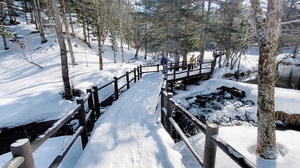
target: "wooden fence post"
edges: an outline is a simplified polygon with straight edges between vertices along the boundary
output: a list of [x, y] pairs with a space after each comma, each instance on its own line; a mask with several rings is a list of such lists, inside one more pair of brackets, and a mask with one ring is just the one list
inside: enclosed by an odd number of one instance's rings
[[164, 112], [163, 109], [164, 108], [166, 108], [165, 104], [166, 106], [166, 98], [163, 92], [167, 90], [166, 89], [165, 86], [162, 86], [161, 89], [161, 122], [164, 128], [165, 128], [165, 121], [166, 117]]
[[129, 73], [130, 72], [126, 71], [126, 75], [127, 87], [127, 91], [130, 87], [129, 78]]
[[87, 124], [86, 117], [85, 113], [84, 102], [83, 98], [79, 98], [78, 100], [77, 98], [77, 104], [80, 104], [81, 106], [81, 107], [78, 112], [79, 123], [81, 127], [82, 125], [84, 128], [81, 134], [82, 146], [83, 150], [84, 149], [88, 141], [87, 130]]
[[114, 77], [114, 89], [115, 91], [114, 92], [116, 101], [119, 97], [118, 90], [118, 78], [116, 77]]
[[101, 115], [100, 110], [100, 104], [98, 94], [98, 90], [97, 86], [93, 86], [92, 88], [94, 91], [94, 96], [93, 94], [95, 106], [96, 115], [96, 119], [98, 119], [100, 116]]
[[174, 67], [174, 72], [173, 77], [174, 83], [176, 80], [176, 69]]
[[134, 82], [135, 84], [137, 80], [136, 79], [136, 68], [134, 68]]
[[140, 69], [138, 65], [137, 67], [137, 72], [138, 80], [140, 80]]
[[203, 168], [214, 168], [215, 166], [215, 162], [217, 147], [211, 140], [211, 137], [214, 135], [218, 135], [219, 129], [218, 125], [213, 123], [207, 123], [206, 128], [206, 137], [205, 142], [204, 159]]
[[159, 64], [157, 64], [157, 72], [159, 72]]
[[13, 157], [22, 156], [26, 159], [25, 160], [22, 165], [18, 168], [35, 168], [34, 160], [33, 158], [32, 151], [29, 139], [20, 139], [18, 140], [10, 146], [12, 153]]
[[142, 65], [140, 65], [140, 78], [142, 78]]
[[216, 62], [216, 59], [214, 59], [211, 63], [211, 74], [210, 72], [211, 76], [213, 75]]
[[91, 120], [93, 124], [95, 121], [95, 114], [94, 113], [95, 111], [93, 105], [94, 107], [93, 103], [93, 99], [92, 95], [93, 97], [92, 90], [90, 89], [86, 89], [87, 93], [90, 93], [90, 97], [88, 99], [88, 106], [89, 110], [92, 110], [91, 116]]
[[168, 93], [167, 96], [167, 130], [170, 136], [172, 137], [172, 124], [169, 119], [171, 117], [172, 119], [172, 104], [170, 100], [171, 99], [173, 98], [173, 93]]
[[202, 65], [202, 61], [200, 61], [199, 70], [199, 77], [201, 78]]

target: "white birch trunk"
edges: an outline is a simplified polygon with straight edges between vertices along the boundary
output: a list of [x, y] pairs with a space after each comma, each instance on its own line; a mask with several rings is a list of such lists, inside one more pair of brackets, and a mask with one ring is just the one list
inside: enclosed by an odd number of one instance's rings
[[65, 27], [65, 30], [67, 37], [68, 48], [69, 50], [72, 63], [72, 65], [76, 65], [76, 63], [73, 50], [71, 41], [70, 36], [68, 25], [68, 23], [66, 17], [65, 3], [64, 0], [61, 0], [61, 6], [63, 17], [62, 16]]
[[275, 108], [274, 101], [275, 103], [274, 91], [276, 75], [276, 66], [277, 48], [278, 44], [281, 24], [282, 0], [268, 0], [268, 6], [267, 17], [264, 16], [261, 8], [259, 0], [251, 0], [251, 5], [255, 12], [256, 27], [260, 42], [259, 57], [259, 64], [258, 87], [258, 109], [257, 113], [258, 121], [257, 146], [256, 153], [261, 157], [265, 159], [276, 159], [278, 154], [276, 142], [276, 136], [275, 131], [276, 127], [275, 122]]
[[62, 26], [60, 18], [60, 13], [58, 4], [58, 0], [52, 0], [52, 8], [54, 16], [56, 28], [56, 32], [58, 37], [58, 41], [60, 48], [61, 60], [62, 76], [64, 87], [64, 95], [67, 100], [71, 100], [73, 99], [72, 92], [70, 85], [69, 78], [68, 66], [67, 53], [66, 46], [64, 41], [64, 37], [62, 29]]
[[40, 26], [38, 26], [41, 39], [41, 42], [42, 44], [47, 42], [48, 40], [45, 38], [44, 29], [42, 18], [40, 12], [41, 14], [40, 8], [40, 4], [39, 0], [34, 0], [34, 1], [36, 8], [35, 7], [37, 16], [38, 24]]

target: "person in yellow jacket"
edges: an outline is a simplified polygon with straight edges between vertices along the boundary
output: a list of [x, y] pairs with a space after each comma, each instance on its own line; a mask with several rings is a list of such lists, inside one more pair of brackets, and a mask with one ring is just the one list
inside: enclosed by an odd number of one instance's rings
[[193, 54], [191, 58], [190, 56], [190, 67], [192, 70], [195, 63], [195, 55]]

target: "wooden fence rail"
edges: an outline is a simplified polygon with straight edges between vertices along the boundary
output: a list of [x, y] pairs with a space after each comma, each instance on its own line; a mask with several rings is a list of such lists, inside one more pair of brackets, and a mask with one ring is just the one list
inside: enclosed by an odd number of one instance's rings
[[[167, 93], [164, 85], [161, 89], [161, 122], [163, 126], [170, 135], [172, 137], [173, 130], [176, 130], [183, 140], [191, 152], [202, 167], [207, 168], [214, 168], [215, 166], [216, 152], [217, 146], [232, 159], [236, 163], [240, 166], [244, 168], [245, 167], [250, 168], [254, 168], [258, 167], [254, 164], [244, 156], [218, 136], [218, 129], [219, 131], [218, 125], [211, 123], [205, 125], [185, 109], [180, 105], [173, 100], [173, 93]], [[204, 158], [200, 155], [195, 147], [191, 144], [189, 140], [183, 132], [176, 122], [172, 117], [173, 109], [177, 109], [179, 111], [190, 121], [203, 133], [206, 135], [205, 141]]]
[[[88, 137], [89, 133], [87, 129], [87, 124], [89, 120], [92, 124], [101, 116], [100, 109], [101, 103], [112, 97], [116, 100], [123, 91], [129, 89], [132, 83], [136, 83], [142, 77], [141, 72], [142, 72], [141, 65], [133, 70], [124, 74], [120, 77], [114, 77], [114, 80], [98, 88], [98, 86], [93, 86], [92, 89], [86, 89], [87, 94], [83, 97], [77, 99], [77, 106], [69, 112], [63, 117], [57, 121], [49, 128], [43, 133], [30, 143], [28, 139], [22, 139], [17, 141], [11, 145], [12, 153], [14, 157], [1, 168], [12, 168], [16, 167], [25, 168], [35, 168], [35, 166], [32, 153], [38, 148], [47, 140], [52, 136], [73, 117], [77, 114], [79, 121], [79, 126], [67, 144], [58, 155], [54, 160], [49, 167], [51, 168], [55, 168], [59, 165], [73, 145], [79, 136], [81, 137], [82, 147], [84, 149], [88, 142]], [[114, 85], [114, 91], [109, 96], [105, 98], [100, 102], [98, 92], [103, 89], [111, 85]], [[119, 83], [122, 79], [126, 82]], [[87, 112], [85, 109], [87, 103]], [[122, 83], [121, 87], [118, 86]]]
[[[131, 71], [126, 73], [120, 77], [114, 77], [114, 80], [100, 87], [96, 86], [92, 86], [92, 89], [87, 89], [85, 97], [77, 99], [77, 106], [70, 111], [63, 117], [57, 121], [49, 128], [45, 132], [38, 136], [35, 140], [30, 143], [28, 139], [22, 139], [15, 142], [11, 146], [13, 157], [9, 162], [5, 164], [2, 168], [12, 168], [16, 167], [25, 168], [35, 168], [35, 166], [32, 154], [36, 149], [40, 147], [43, 143], [57, 132], [61, 127], [67, 123], [77, 114], [79, 121], [79, 126], [67, 144], [59, 154], [54, 160], [49, 167], [54, 168], [58, 166], [71, 148], [79, 136], [81, 137], [82, 147], [84, 149], [88, 141], [88, 137], [89, 133], [87, 129], [87, 124], [89, 120], [92, 124], [101, 116], [100, 107], [103, 102], [107, 100], [112, 98], [115, 100], [117, 100], [122, 92], [129, 89], [132, 83], [135, 83], [142, 78], [143, 74], [148, 73], [155, 72], [159, 72], [163, 70], [162, 65], [156, 64], [158, 65], [143, 66], [141, 65]], [[106, 97], [99, 102], [99, 91], [113, 84], [114, 91]], [[166, 118], [162, 117], [162, 123], [164, 119], [164, 122], [168, 125], [167, 129], [171, 135], [171, 130], [173, 126], [170, 120], [166, 120]], [[168, 107], [168, 114], [167, 112], [168, 119], [172, 119], [172, 112], [169, 110], [173, 108], [170, 103], [169, 103]], [[156, 67], [156, 71], [147, 71], [142, 69], [146, 67]], [[169, 102], [173, 102], [168, 100], [172, 97], [170, 97], [161, 99]], [[170, 64], [168, 66], [172, 67], [174, 65]], [[86, 108], [85, 104], [87, 104], [87, 108]]]

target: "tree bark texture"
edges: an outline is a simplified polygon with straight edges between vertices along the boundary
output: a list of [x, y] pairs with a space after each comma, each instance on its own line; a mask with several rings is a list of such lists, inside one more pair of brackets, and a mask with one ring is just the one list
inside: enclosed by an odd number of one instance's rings
[[64, 87], [65, 98], [68, 100], [72, 100], [73, 99], [72, 92], [70, 85], [69, 78], [68, 66], [67, 53], [66, 46], [64, 41], [64, 37], [62, 29], [62, 24], [61, 24], [59, 8], [58, 4], [58, 0], [52, 0], [52, 8], [54, 15], [55, 22], [56, 28], [56, 32], [58, 37], [58, 41], [60, 48], [61, 60], [62, 76]]
[[36, 9], [38, 24], [40, 26], [38, 26], [41, 39], [41, 44], [46, 43], [48, 40], [45, 38], [44, 29], [42, 18], [40, 13], [41, 13], [40, 7], [40, 3], [39, 0], [34, 0], [35, 6], [36, 6], [35, 10]]
[[7, 43], [6, 38], [4, 34], [2, 34], [2, 36], [4, 47], [5, 50], [8, 50], [9, 48], [7, 45]]
[[99, 9], [97, 8], [96, 16], [97, 20], [97, 30], [98, 44], [98, 48], [99, 64], [99, 69], [102, 70], [103, 70], [103, 64], [102, 51], [103, 53], [102, 46], [102, 31], [100, 22]]
[[87, 43], [87, 36], [86, 31], [87, 27], [86, 29], [86, 23], [84, 17], [83, 19], [84, 15], [82, 14], [83, 21], [82, 25], [83, 23], [83, 36], [84, 34], [83, 41], [85, 43]]
[[265, 159], [276, 159], [278, 152], [276, 143], [275, 124], [275, 98], [274, 94], [276, 75], [276, 66], [277, 48], [278, 44], [281, 24], [282, 0], [268, 0], [268, 9], [266, 18], [263, 14], [260, 4], [260, 0], [251, 0], [251, 5], [255, 12], [256, 27], [258, 35], [260, 42], [259, 57], [258, 88], [258, 109], [257, 113], [258, 123], [257, 142], [257, 146], [256, 153], [261, 157]]
[[65, 27], [65, 30], [67, 37], [68, 48], [69, 50], [72, 63], [72, 65], [76, 65], [76, 63], [73, 50], [71, 41], [70, 36], [68, 25], [67, 19], [66, 17], [66, 13], [65, 4], [64, 0], [61, 0], [61, 4], [62, 14], [64, 16], [62, 16]]

